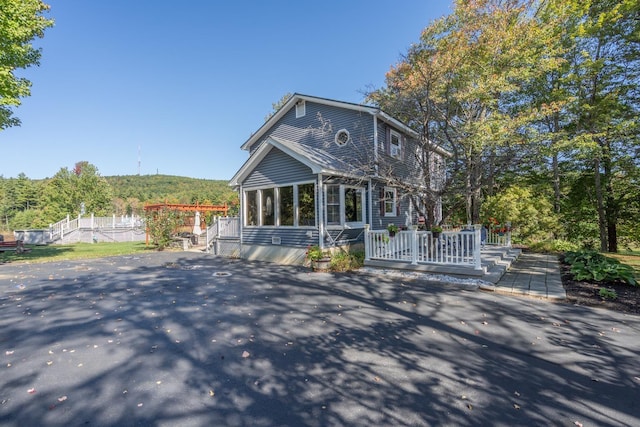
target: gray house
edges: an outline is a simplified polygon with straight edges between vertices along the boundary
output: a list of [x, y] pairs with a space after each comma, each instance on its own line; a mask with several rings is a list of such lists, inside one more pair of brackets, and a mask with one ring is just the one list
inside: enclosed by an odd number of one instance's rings
[[[242, 258], [276, 261], [282, 263], [301, 263], [309, 246], [313, 245], [328, 248], [362, 242], [366, 223], [373, 229], [385, 229], [390, 222], [402, 227], [417, 223], [416, 209], [398, 187], [393, 186], [382, 170], [392, 170], [405, 181], [420, 187], [424, 168], [417, 165], [420, 147], [417, 133], [401, 122], [375, 107], [295, 94], [241, 146], [249, 152], [249, 158], [233, 177], [229, 184], [238, 189], [240, 197], [240, 241]], [[447, 152], [438, 149], [435, 164], [442, 165]], [[432, 173], [442, 168], [430, 166]], [[435, 211], [436, 219], [442, 214]]]

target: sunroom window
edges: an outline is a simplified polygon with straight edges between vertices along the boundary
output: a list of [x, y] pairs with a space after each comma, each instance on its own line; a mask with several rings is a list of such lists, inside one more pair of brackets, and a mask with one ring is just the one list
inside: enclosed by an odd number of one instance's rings
[[297, 200], [298, 202], [298, 226], [316, 226], [316, 217], [315, 194], [315, 185], [311, 183], [307, 184], [302, 184], [297, 186], [298, 194]]
[[312, 182], [279, 187], [266, 188], [257, 190], [245, 190], [245, 203], [244, 226], [316, 226], [315, 214], [316, 210], [315, 203], [315, 186]]
[[252, 226], [258, 225], [258, 191], [245, 191], [245, 197], [246, 201], [245, 206], [246, 206], [245, 213], [246, 211], [245, 221], [245, 225]]
[[340, 193], [340, 186], [331, 185], [327, 187], [326, 207], [327, 211], [327, 224], [332, 225], [340, 225], [341, 223], [340, 212], [341, 214]]
[[326, 189], [326, 221], [327, 225], [340, 226], [360, 226], [364, 223], [363, 188], [341, 185], [328, 185]]
[[279, 190], [279, 225], [284, 226], [294, 226], [294, 186], [288, 186], [286, 187], [281, 187], [277, 190]]
[[261, 222], [262, 225], [275, 225], [275, 214], [274, 191], [273, 187], [271, 188], [262, 190], [262, 194], [261, 201], [262, 202], [261, 217], [262, 221]]

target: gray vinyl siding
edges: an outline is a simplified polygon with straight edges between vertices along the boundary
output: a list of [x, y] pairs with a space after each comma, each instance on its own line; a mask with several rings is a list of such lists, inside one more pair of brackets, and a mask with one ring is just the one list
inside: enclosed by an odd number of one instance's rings
[[403, 197], [398, 191], [399, 203], [399, 215], [387, 217], [381, 212], [382, 209], [380, 195], [380, 189], [384, 188], [385, 184], [381, 182], [374, 182], [374, 186], [372, 196], [372, 214], [371, 229], [377, 230], [386, 229], [387, 225], [392, 223], [400, 227], [406, 225], [407, 219], [407, 214], [412, 213], [411, 217], [409, 220], [410, 223], [415, 223], [411, 209], [409, 197]]
[[[243, 229], [243, 244], [253, 245], [276, 246], [272, 242], [272, 237], [278, 237], [282, 240], [280, 246], [305, 248], [309, 246], [318, 244], [318, 230], [301, 229], [290, 227], [250, 227]], [[311, 230], [311, 238], [306, 234]]]
[[[414, 139], [386, 123], [378, 120], [378, 127], [379, 157], [382, 171], [392, 166], [395, 175], [401, 177], [410, 177], [412, 173], [415, 178], [417, 165], [416, 156], [416, 150], [418, 146], [418, 142]], [[400, 160], [389, 155], [389, 137], [391, 129], [402, 135], [402, 156]]]
[[[373, 150], [373, 127], [374, 119], [371, 114], [306, 101], [306, 116], [295, 118], [295, 108], [292, 108], [265, 133], [265, 139], [270, 136], [274, 136], [323, 150], [351, 164], [369, 165], [372, 160]], [[335, 134], [342, 129], [346, 129], [350, 133], [351, 141], [342, 147], [335, 144]], [[251, 154], [260, 146], [262, 142], [253, 145], [250, 149]]]
[[309, 167], [299, 162], [276, 148], [273, 148], [249, 175], [243, 183], [244, 189], [262, 187], [281, 184], [290, 184], [296, 182], [315, 180], [316, 176]]

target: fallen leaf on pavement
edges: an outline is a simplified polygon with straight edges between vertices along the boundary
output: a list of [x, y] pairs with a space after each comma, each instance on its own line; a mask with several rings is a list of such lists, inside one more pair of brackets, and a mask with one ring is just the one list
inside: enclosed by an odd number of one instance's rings
[[244, 358], [248, 358], [250, 355], [250, 353], [246, 351], [243, 351], [242, 356]]

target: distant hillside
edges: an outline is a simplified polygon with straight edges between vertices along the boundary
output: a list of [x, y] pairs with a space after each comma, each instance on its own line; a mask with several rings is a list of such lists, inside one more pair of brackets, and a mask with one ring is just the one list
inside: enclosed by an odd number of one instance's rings
[[114, 197], [125, 200], [133, 198], [145, 203], [154, 202], [186, 203], [217, 204], [226, 203], [230, 205], [237, 205], [237, 194], [228, 184], [227, 180], [212, 180], [166, 175], [126, 175], [124, 176], [108, 176], [104, 177], [111, 187]]

